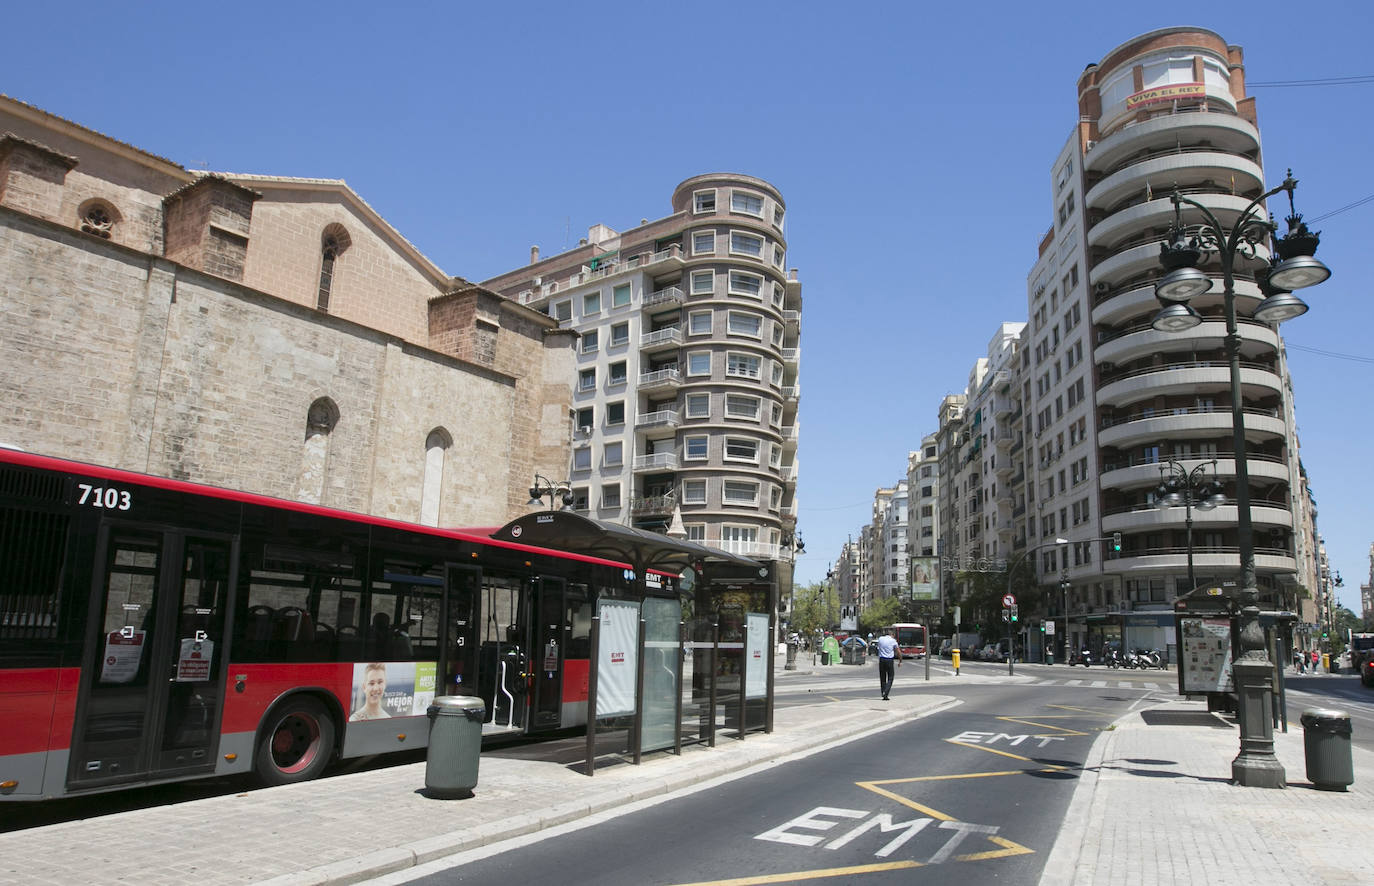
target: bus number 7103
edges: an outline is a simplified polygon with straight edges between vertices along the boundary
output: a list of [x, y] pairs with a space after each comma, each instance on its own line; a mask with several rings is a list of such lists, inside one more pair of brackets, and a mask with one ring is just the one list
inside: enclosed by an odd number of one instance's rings
[[109, 487], [96, 487], [89, 484], [81, 483], [77, 485], [81, 492], [81, 496], [78, 503], [84, 505], [88, 504], [93, 507], [107, 509], [129, 510], [131, 506], [131, 494], [127, 491]]

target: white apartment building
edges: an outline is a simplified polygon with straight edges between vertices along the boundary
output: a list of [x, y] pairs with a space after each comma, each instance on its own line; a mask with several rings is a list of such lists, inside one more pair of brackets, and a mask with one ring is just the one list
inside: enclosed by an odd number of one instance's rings
[[912, 557], [933, 557], [939, 554], [939, 525], [938, 514], [940, 487], [939, 461], [937, 453], [938, 434], [933, 433], [923, 437], [920, 449], [908, 452], [907, 481], [910, 513], [908, 531], [908, 550]]
[[[1173, 464], [1219, 481], [1227, 501], [1211, 510], [1191, 509], [1194, 571], [1197, 586], [1235, 581], [1238, 565], [1236, 470], [1221, 284], [1191, 302], [1204, 322], [1183, 334], [1153, 330], [1160, 249], [1175, 218], [1169, 192], [1176, 187], [1227, 222], [1267, 188], [1254, 100], [1246, 95], [1242, 52], [1211, 31], [1172, 27], [1142, 35], [1115, 48], [1078, 78], [1079, 121], [1050, 168], [1053, 221], [1028, 278], [1028, 335], [1020, 391], [1024, 409], [1027, 546], [1050, 542], [1035, 558], [1044, 584], [1066, 579], [1070, 643], [1094, 645], [1120, 639], [1129, 647], [1171, 645], [1172, 601], [1189, 589], [1184, 507], [1159, 508], [1155, 491]], [[1261, 263], [1239, 259], [1236, 286], [1242, 345], [1246, 446], [1258, 578], [1263, 600], [1281, 605], [1298, 583], [1312, 588], [1310, 500], [1300, 474], [1291, 385], [1277, 328], [1247, 318], [1262, 296], [1253, 272]], [[1104, 540], [1119, 532], [1123, 540], [1119, 555]], [[1202, 270], [1219, 275], [1215, 257]], [[1051, 543], [1058, 535], [1071, 540], [1066, 547]]]
[[545, 259], [533, 248], [530, 264], [485, 282], [484, 287], [549, 314], [579, 334], [573, 414], [529, 417], [544, 424], [566, 422], [572, 437], [572, 458], [567, 470], [576, 509], [598, 519], [662, 531], [679, 516], [688, 538], [743, 555], [789, 562], [795, 541], [801, 292], [796, 270], [786, 271], [785, 204], [781, 193], [764, 179], [720, 172], [693, 177], [679, 184], [671, 196], [672, 215], [621, 232], [596, 224], [576, 249]]

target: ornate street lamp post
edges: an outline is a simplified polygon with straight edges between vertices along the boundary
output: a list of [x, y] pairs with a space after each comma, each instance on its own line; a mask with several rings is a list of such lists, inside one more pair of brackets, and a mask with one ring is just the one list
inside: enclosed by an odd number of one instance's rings
[[[1181, 504], [1185, 505], [1185, 519], [1189, 591], [1197, 589], [1194, 571], [1192, 529], [1192, 511], [1194, 507], [1203, 511], [1211, 510], [1226, 500], [1216, 477], [1216, 460], [1197, 465], [1190, 471], [1183, 465], [1170, 459], [1160, 465], [1161, 481], [1156, 493], [1158, 507], [1164, 509]], [[1210, 480], [1205, 479], [1205, 470], [1209, 463], [1212, 468], [1212, 476]], [[1166, 468], [1169, 476], [1165, 478]]]
[[[1290, 171], [1281, 185], [1252, 200], [1228, 229], [1206, 206], [1175, 191], [1170, 196], [1176, 212], [1169, 243], [1162, 245], [1160, 262], [1167, 271], [1157, 282], [1154, 293], [1164, 306], [1151, 323], [1156, 330], [1167, 332], [1185, 331], [1199, 325], [1203, 318], [1186, 302], [1212, 288], [1213, 280], [1195, 266], [1206, 252], [1217, 255], [1222, 273], [1230, 382], [1242, 603], [1239, 653], [1233, 663], [1233, 678], [1237, 687], [1241, 733], [1240, 751], [1232, 764], [1232, 781], [1242, 786], [1284, 788], [1285, 772], [1273, 753], [1272, 711], [1272, 670], [1260, 625], [1244, 429], [1240, 353], [1242, 339], [1237, 326], [1234, 284], [1234, 266], [1237, 254], [1253, 260], [1266, 240], [1273, 238], [1273, 250], [1281, 260], [1269, 268], [1267, 275], [1256, 274], [1265, 296], [1251, 316], [1265, 323], [1277, 323], [1304, 313], [1308, 307], [1290, 291], [1324, 282], [1331, 272], [1314, 257], [1319, 235], [1309, 231], [1293, 207], [1293, 193], [1297, 184]], [[1289, 196], [1288, 232], [1283, 238], [1274, 237], [1276, 226], [1259, 211], [1264, 200], [1282, 191]], [[1184, 204], [1202, 216], [1203, 223], [1186, 227], [1181, 219]]]

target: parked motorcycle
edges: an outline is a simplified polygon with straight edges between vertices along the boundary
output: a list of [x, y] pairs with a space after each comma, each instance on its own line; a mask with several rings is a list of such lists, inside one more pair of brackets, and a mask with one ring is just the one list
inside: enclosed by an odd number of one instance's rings
[[1072, 654], [1068, 663], [1071, 666], [1082, 664], [1085, 668], [1090, 666], [1091, 662], [1091, 654], [1089, 649], [1085, 648]]
[[1110, 668], [1117, 669], [1123, 667], [1123, 660], [1119, 651], [1114, 648], [1106, 650], [1103, 663]]
[[1165, 669], [1164, 659], [1158, 650], [1142, 650], [1136, 650], [1137, 666], [1143, 669], [1148, 668]]

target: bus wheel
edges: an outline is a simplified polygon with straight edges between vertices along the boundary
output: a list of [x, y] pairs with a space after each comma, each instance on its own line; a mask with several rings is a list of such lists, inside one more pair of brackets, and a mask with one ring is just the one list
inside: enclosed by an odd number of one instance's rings
[[318, 776], [329, 762], [334, 749], [335, 723], [321, 702], [307, 696], [300, 696], [285, 701], [271, 712], [255, 753], [255, 771], [262, 782], [271, 786], [310, 780]]

